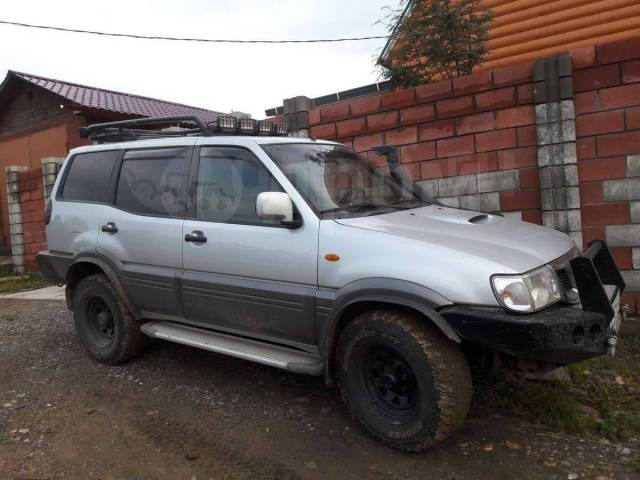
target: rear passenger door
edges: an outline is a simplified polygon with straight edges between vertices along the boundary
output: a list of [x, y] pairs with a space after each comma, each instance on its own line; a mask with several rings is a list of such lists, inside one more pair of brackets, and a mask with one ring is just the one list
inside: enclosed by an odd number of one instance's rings
[[[314, 345], [314, 309], [317, 286], [317, 259], [318, 221], [307, 217], [302, 227], [295, 229], [284, 228], [279, 221], [259, 218], [256, 213], [256, 200], [259, 192], [284, 191], [281, 185], [250, 149], [233, 146], [202, 146], [196, 151], [190, 186], [190, 209], [183, 227], [183, 256], [184, 270], [182, 286], [184, 315], [187, 320], [200, 325], [243, 335], [297, 345]], [[195, 237], [201, 237], [199, 241], [193, 241]]]
[[182, 266], [182, 225], [186, 209], [186, 190], [189, 166], [192, 150], [190, 145], [165, 148], [131, 149], [124, 151], [115, 187], [113, 205], [105, 206], [102, 211], [99, 241], [99, 252], [109, 257], [124, 275], [128, 292], [133, 303], [147, 315], [156, 314], [180, 317], [179, 278]]

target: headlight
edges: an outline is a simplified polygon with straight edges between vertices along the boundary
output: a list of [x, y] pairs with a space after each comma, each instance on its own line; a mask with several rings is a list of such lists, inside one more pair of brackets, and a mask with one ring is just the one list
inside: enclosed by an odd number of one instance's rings
[[561, 300], [561, 296], [558, 279], [553, 269], [549, 266], [545, 266], [521, 275], [494, 275], [491, 280], [494, 292], [499, 302], [507, 309], [523, 313], [534, 312]]

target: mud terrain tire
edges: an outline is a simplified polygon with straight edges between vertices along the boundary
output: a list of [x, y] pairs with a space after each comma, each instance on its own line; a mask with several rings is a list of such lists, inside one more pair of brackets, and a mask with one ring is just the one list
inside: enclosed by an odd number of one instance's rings
[[73, 297], [75, 329], [82, 343], [92, 357], [102, 363], [111, 364], [118, 364], [124, 362], [137, 355], [142, 351], [145, 343], [145, 336], [140, 330], [140, 324], [130, 313], [105, 275], [97, 274], [82, 279], [75, 289]]
[[341, 395], [355, 420], [382, 443], [400, 450], [415, 452], [434, 446], [449, 436], [461, 426], [467, 414], [472, 394], [472, 383], [469, 367], [463, 354], [457, 345], [443, 336], [440, 331], [417, 316], [407, 312], [388, 310], [371, 310], [363, 313], [346, 326], [339, 339], [336, 359], [338, 363], [338, 382]]

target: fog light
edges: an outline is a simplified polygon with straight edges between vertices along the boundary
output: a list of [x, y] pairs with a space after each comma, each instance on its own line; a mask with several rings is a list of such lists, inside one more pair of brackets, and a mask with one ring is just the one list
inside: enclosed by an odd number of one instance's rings
[[581, 344], [584, 340], [585, 335], [585, 331], [583, 327], [579, 326], [574, 328], [572, 336], [573, 344], [577, 345]]
[[600, 340], [602, 336], [602, 331], [601, 327], [597, 324], [593, 324], [590, 329], [589, 332], [589, 340], [592, 342], [596, 342]]

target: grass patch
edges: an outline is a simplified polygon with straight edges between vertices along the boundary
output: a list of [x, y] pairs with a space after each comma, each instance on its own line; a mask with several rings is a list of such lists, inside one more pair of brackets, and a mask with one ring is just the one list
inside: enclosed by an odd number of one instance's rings
[[14, 274], [12, 265], [8, 264], [3, 264], [5, 265], [0, 265], [0, 278], [5, 277], [13, 276]]
[[0, 282], [0, 293], [12, 293], [24, 290], [30, 290], [51, 285], [40, 273], [30, 273], [16, 279]]
[[542, 424], [555, 431], [604, 438], [611, 441], [622, 441], [640, 434], [640, 336], [622, 336], [616, 358], [602, 357], [572, 365], [568, 371], [573, 382], [529, 381], [519, 384], [507, 380], [504, 376], [495, 375], [480, 381], [478, 399], [480, 404], [495, 405], [509, 410], [535, 423]]

